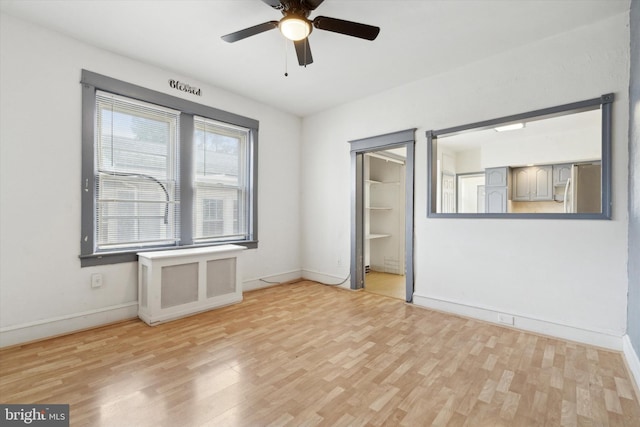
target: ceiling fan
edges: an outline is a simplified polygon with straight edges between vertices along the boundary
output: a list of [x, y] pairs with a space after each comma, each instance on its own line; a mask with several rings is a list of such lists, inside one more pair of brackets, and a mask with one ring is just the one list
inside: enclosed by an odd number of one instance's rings
[[279, 28], [282, 34], [288, 39], [293, 41], [300, 66], [305, 66], [313, 63], [308, 37], [314, 27], [320, 30], [324, 30], [373, 41], [378, 35], [380, 31], [379, 27], [323, 16], [317, 16], [312, 21], [308, 19], [310, 13], [322, 4], [324, 0], [262, 0], [262, 2], [281, 12], [284, 17], [279, 21], [270, 21], [222, 36], [223, 41], [232, 43], [272, 29]]

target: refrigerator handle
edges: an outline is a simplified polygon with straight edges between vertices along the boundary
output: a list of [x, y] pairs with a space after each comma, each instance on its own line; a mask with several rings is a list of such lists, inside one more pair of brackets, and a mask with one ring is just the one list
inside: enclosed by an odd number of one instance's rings
[[565, 186], [564, 197], [564, 213], [569, 213], [569, 208], [568, 201], [567, 197], [568, 197], [569, 190], [571, 183], [571, 178], [568, 178]]

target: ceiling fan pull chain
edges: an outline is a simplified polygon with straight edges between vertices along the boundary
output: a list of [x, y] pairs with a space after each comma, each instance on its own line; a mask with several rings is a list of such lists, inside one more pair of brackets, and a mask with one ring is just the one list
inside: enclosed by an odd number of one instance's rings
[[288, 77], [288, 70], [287, 51], [287, 41], [288, 40], [284, 39], [284, 50], [285, 70], [284, 76], [287, 77]]
[[305, 43], [304, 46], [304, 68], [308, 67], [307, 66], [307, 45], [309, 44]]

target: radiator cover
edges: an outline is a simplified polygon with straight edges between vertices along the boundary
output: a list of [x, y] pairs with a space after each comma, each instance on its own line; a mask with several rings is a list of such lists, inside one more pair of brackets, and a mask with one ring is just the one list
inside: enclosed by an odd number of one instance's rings
[[240, 254], [246, 247], [234, 245], [223, 245], [212, 247], [143, 252], [138, 253], [138, 316], [150, 326], [200, 312], [242, 301], [240, 265]]

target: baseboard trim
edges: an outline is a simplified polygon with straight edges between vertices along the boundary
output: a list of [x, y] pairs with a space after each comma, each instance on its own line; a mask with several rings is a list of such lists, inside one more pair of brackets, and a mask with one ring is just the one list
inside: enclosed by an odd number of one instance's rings
[[623, 353], [628, 367], [630, 372], [630, 376], [635, 383], [635, 387], [636, 397], [640, 403], [640, 358], [633, 347], [630, 340], [629, 336], [625, 335], [622, 340], [623, 344]]
[[[534, 318], [516, 313], [506, 313], [487, 308], [478, 307], [458, 302], [423, 296], [413, 293], [413, 303], [420, 306], [485, 321], [506, 327], [510, 327], [540, 334], [550, 336], [618, 351], [622, 351], [623, 347], [622, 336], [617, 336], [606, 332], [589, 330]], [[500, 315], [513, 317], [513, 324], [506, 324], [499, 321]]]
[[[51, 318], [15, 325], [0, 328], [0, 348], [28, 343], [98, 327], [138, 317], [138, 301], [133, 301], [127, 303], [105, 307], [93, 310]], [[243, 291], [248, 291], [300, 280], [303, 274], [301, 270], [292, 271], [243, 282]]]
[[44, 339], [56, 336], [63, 335], [137, 317], [138, 305], [136, 301], [78, 313], [74, 313], [67, 315], [16, 325], [0, 328], [0, 348]]
[[295, 270], [279, 274], [243, 281], [243, 292], [255, 290], [297, 281], [302, 278], [302, 270]]

